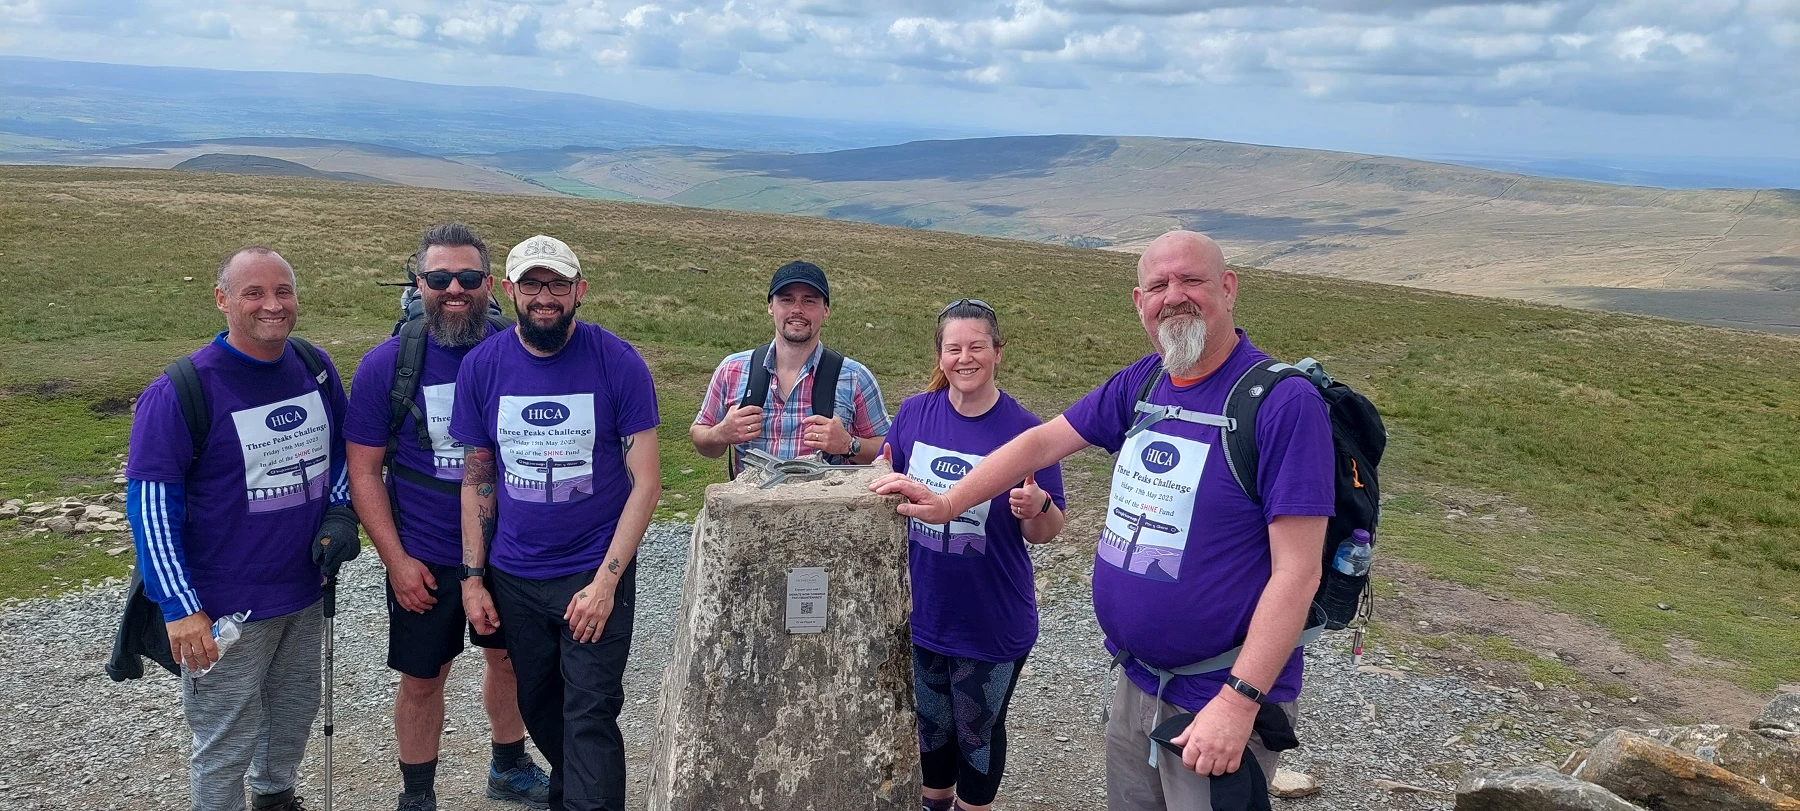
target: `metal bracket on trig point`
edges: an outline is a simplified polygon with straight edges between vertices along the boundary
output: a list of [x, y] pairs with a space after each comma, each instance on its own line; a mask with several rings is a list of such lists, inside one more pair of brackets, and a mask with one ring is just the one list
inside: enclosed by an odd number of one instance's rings
[[809, 459], [781, 460], [765, 452], [753, 449], [747, 449], [740, 452], [739, 461], [742, 468], [753, 468], [761, 471], [766, 475], [758, 489], [768, 489], [787, 481], [802, 481], [815, 479], [833, 471], [867, 469], [874, 465], [834, 465]]

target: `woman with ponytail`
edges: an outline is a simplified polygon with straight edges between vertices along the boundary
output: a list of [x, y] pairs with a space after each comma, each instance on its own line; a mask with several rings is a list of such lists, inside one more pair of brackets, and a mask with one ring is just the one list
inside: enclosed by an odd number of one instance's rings
[[[914, 675], [923, 778], [923, 807], [929, 811], [985, 811], [993, 802], [1003, 773], [1006, 748], [1004, 718], [1020, 672], [1039, 632], [1033, 571], [1025, 544], [1050, 542], [1064, 527], [1062, 476], [1057, 465], [1033, 473], [1005, 495], [978, 505], [944, 526], [908, 521], [909, 555], [913, 592]], [[942, 309], [936, 325], [936, 363], [927, 391], [902, 402], [887, 439], [894, 468], [943, 493], [989, 453], [1042, 421], [997, 387], [995, 376], [1005, 346], [994, 309], [982, 300], [964, 298]]]

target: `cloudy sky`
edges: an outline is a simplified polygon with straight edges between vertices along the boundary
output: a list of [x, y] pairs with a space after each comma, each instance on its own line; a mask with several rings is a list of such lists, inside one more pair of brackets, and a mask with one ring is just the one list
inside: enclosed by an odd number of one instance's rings
[[667, 107], [890, 121], [1002, 131], [1177, 135], [1409, 155], [1460, 153], [1565, 155], [1800, 156], [1800, 0], [1569, 0], [1525, 3], [1416, 0], [1004, 0], [989, 3], [952, 0], [724, 0], [720, 2], [305, 0], [0, 0], [0, 53], [97, 61], [201, 67], [366, 73], [451, 84], [490, 84], [570, 91]]

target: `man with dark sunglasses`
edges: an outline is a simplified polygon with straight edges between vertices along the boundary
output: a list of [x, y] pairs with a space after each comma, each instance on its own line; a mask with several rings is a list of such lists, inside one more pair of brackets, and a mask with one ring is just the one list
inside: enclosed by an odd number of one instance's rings
[[468, 351], [499, 330], [488, 317], [492, 289], [487, 244], [464, 224], [450, 221], [428, 230], [421, 238], [412, 275], [423, 305], [423, 357], [407, 415], [395, 426], [390, 402], [406, 336], [399, 335], [375, 347], [363, 359], [355, 374], [345, 430], [352, 501], [387, 571], [389, 630], [387, 665], [401, 674], [394, 715], [403, 788], [398, 800], [399, 811], [435, 811], [435, 775], [445, 715], [445, 684], [453, 659], [463, 651], [465, 633], [484, 655], [483, 703], [489, 717], [492, 751], [486, 795], [542, 808], [548, 804], [549, 778], [524, 752], [525, 726], [519, 710], [514, 670], [501, 633], [481, 634], [469, 624], [463, 610], [459, 572], [461, 557], [460, 496], [464, 448], [448, 434], [458, 369]]
[[[716, 367], [700, 410], [690, 428], [690, 437], [700, 454], [714, 459], [736, 448], [753, 448], [784, 460], [815, 454], [831, 463], [868, 464], [878, 453], [890, 425], [877, 381], [866, 366], [825, 347], [821, 341], [822, 328], [830, 313], [829, 286], [823, 270], [811, 262], [793, 261], [776, 270], [768, 289], [768, 308], [776, 333], [769, 345], [729, 355]], [[735, 459], [728, 461], [728, 471], [734, 478], [738, 471]]]
[[462, 597], [466, 612], [478, 630], [490, 634], [504, 625], [508, 650], [518, 676], [519, 705], [534, 740], [551, 765], [549, 807], [574, 811], [624, 811], [626, 786], [623, 741], [617, 720], [623, 704], [622, 678], [631, 642], [635, 602], [635, 555], [661, 493], [656, 392], [647, 365], [632, 346], [602, 327], [574, 319], [587, 287], [577, 255], [561, 240], [539, 234], [512, 248], [506, 260], [506, 289], [520, 321], [516, 329], [482, 343], [463, 360], [449, 434], [466, 445], [461, 495], [463, 540]]

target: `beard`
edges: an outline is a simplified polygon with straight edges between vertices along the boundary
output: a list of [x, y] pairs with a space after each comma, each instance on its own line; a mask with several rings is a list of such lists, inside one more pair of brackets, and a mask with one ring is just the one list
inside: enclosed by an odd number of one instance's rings
[[813, 339], [816, 334], [816, 329], [810, 326], [796, 330], [784, 325], [779, 331], [779, 335], [784, 341], [794, 344], [803, 344]]
[[560, 351], [569, 339], [577, 305], [565, 308], [552, 324], [546, 327], [540, 327], [533, 320], [528, 310], [521, 308], [515, 303], [515, 311], [517, 318], [517, 328], [522, 339], [530, 347], [544, 353], [554, 353]]
[[478, 301], [472, 296], [463, 296], [470, 305], [461, 312], [447, 312], [442, 308], [446, 298], [439, 296], [423, 300], [428, 334], [435, 343], [446, 348], [462, 348], [471, 347], [483, 341], [487, 335], [486, 318], [488, 307], [486, 301]]
[[1183, 304], [1164, 308], [1159, 314], [1157, 332], [1164, 364], [1171, 374], [1186, 377], [1182, 373], [1190, 371], [1197, 366], [1206, 348], [1206, 323], [1192, 304]]

